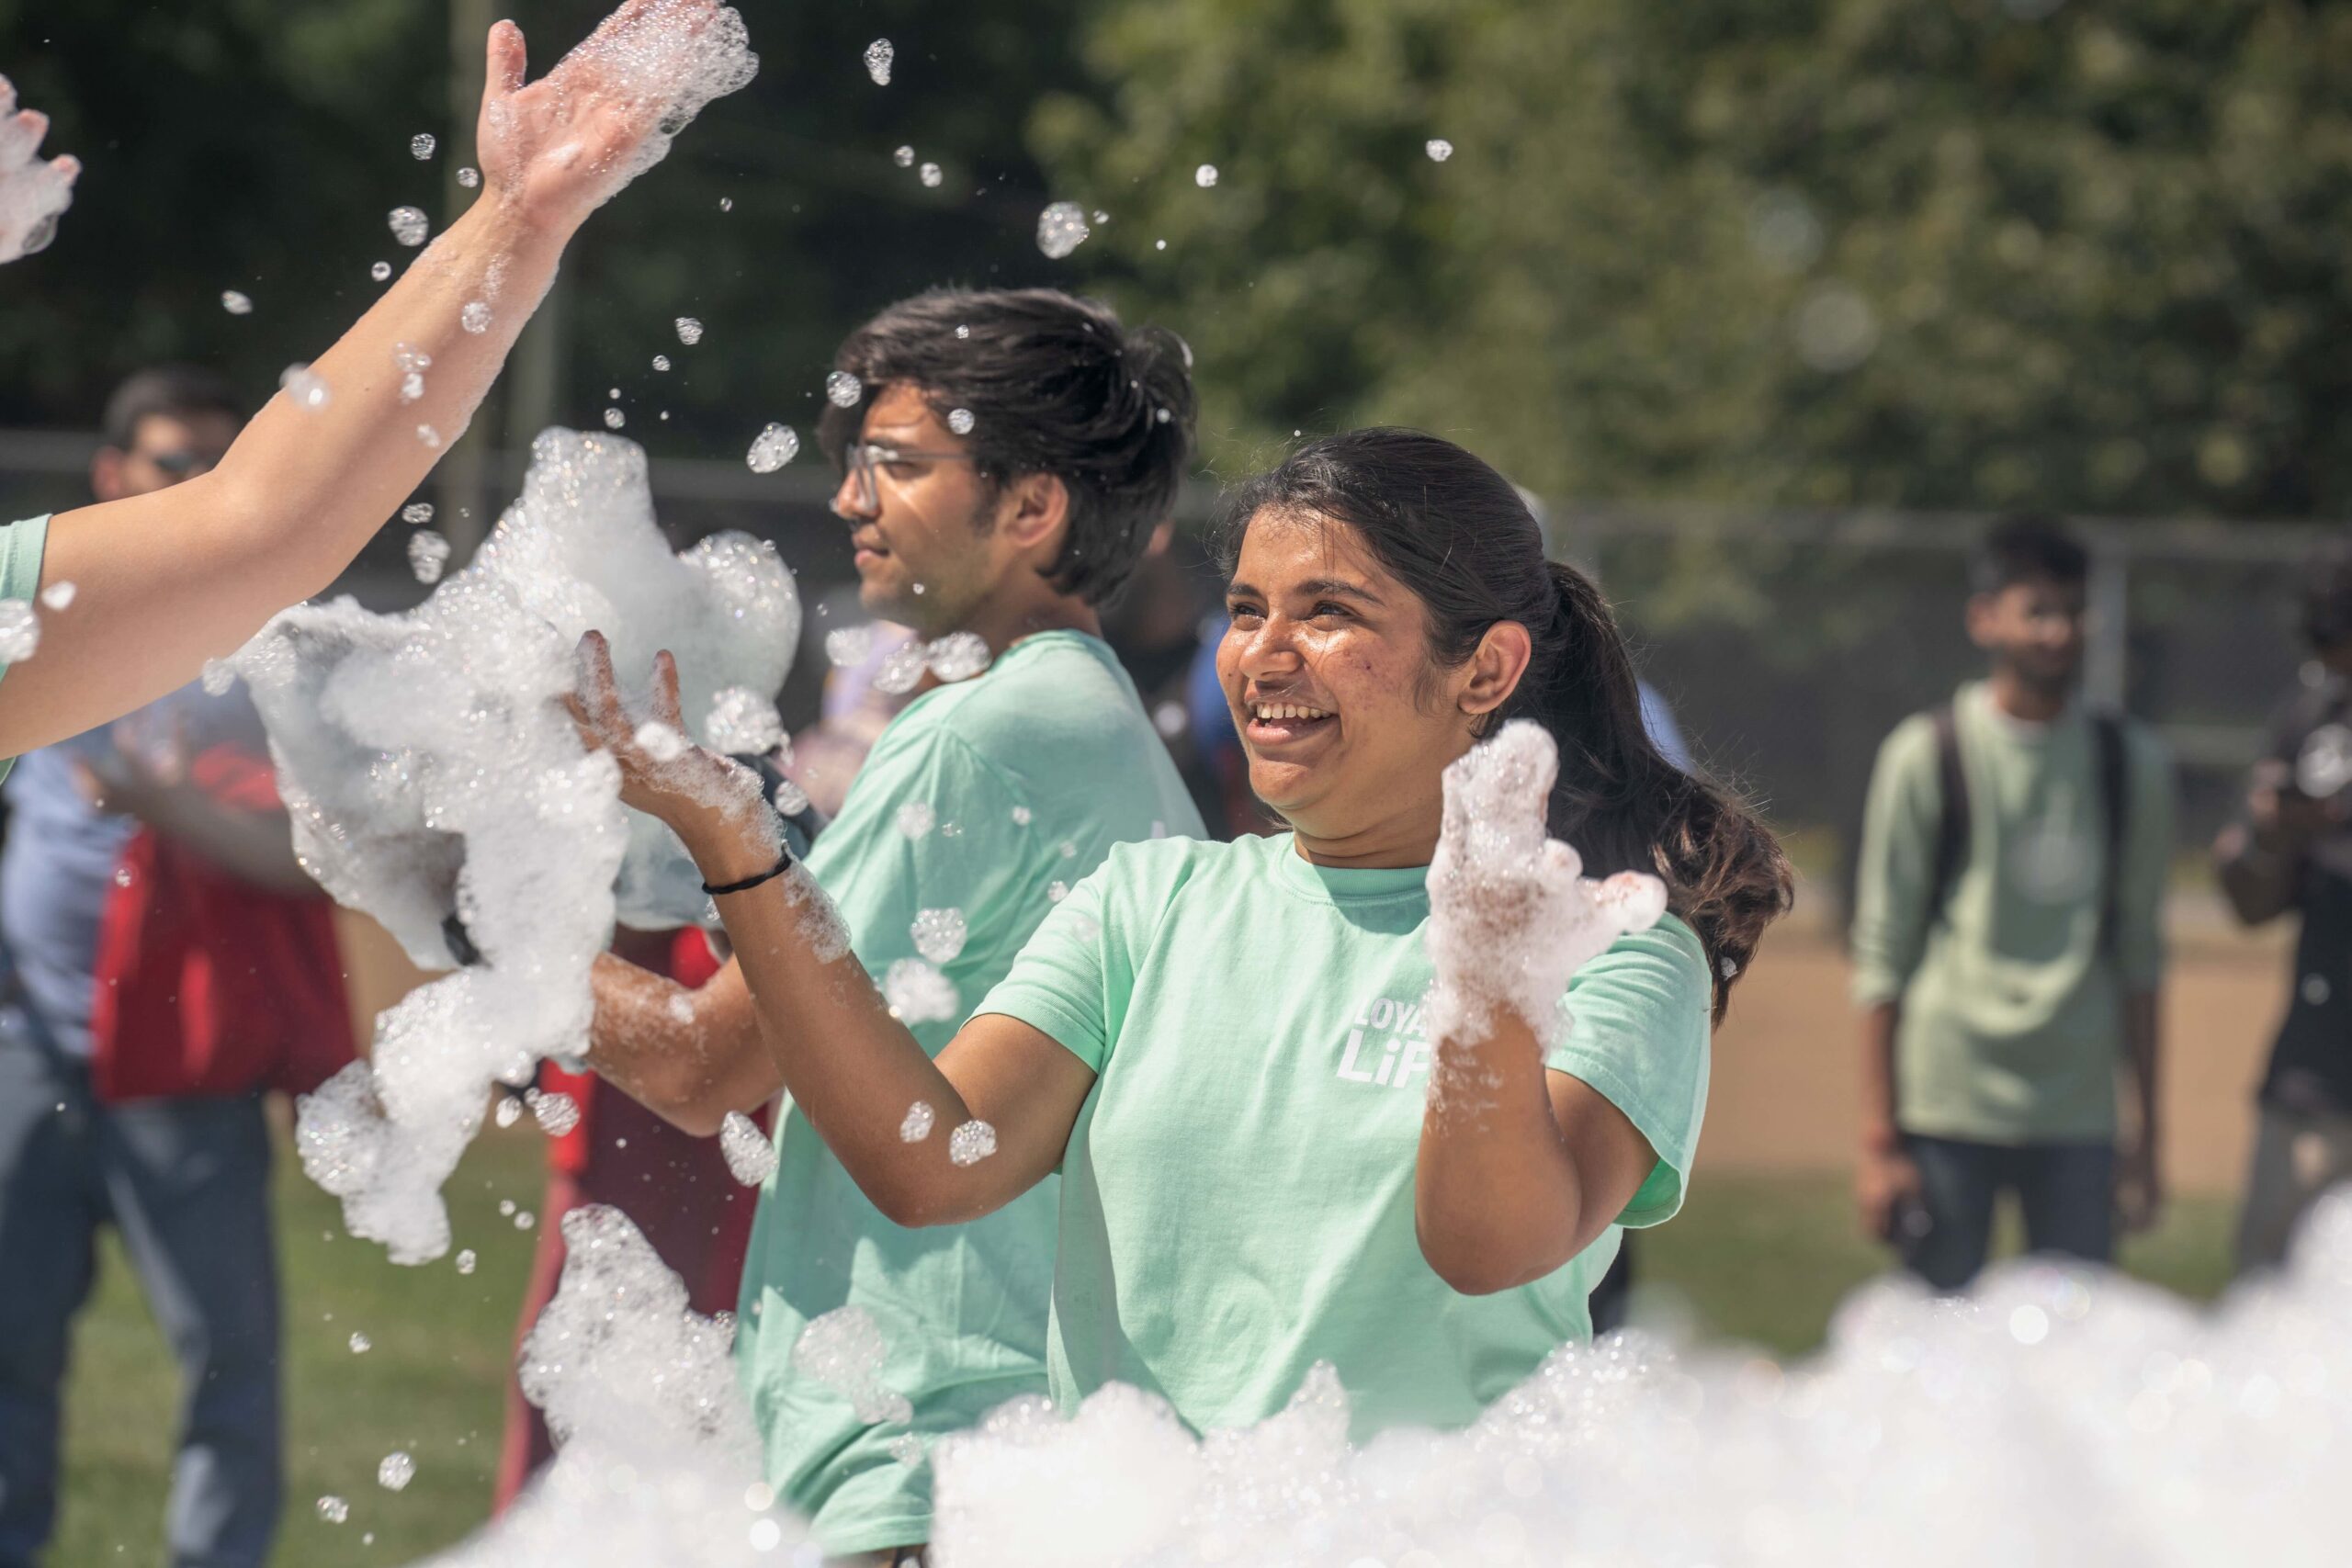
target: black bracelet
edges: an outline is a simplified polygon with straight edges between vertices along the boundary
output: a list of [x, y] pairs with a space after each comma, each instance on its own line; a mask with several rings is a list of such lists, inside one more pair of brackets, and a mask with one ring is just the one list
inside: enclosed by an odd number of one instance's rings
[[781, 875], [794, 865], [795, 860], [789, 845], [780, 843], [777, 863], [768, 870], [741, 881], [714, 886], [707, 882], [702, 884], [703, 892], [711, 897], [730, 895], [749, 890]]

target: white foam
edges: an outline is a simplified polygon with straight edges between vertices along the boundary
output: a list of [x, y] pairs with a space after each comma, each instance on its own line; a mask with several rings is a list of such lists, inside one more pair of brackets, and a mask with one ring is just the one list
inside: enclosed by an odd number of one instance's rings
[[869, 76], [878, 85], [887, 85], [890, 82], [895, 53], [891, 41], [887, 39], [877, 39], [869, 44], [864, 52], [863, 61]]
[[752, 472], [763, 474], [775, 472], [793, 459], [799, 448], [799, 440], [796, 432], [786, 425], [771, 422], [755, 436], [747, 452], [746, 462]]
[[998, 1147], [994, 1127], [984, 1120], [970, 1120], [957, 1126], [950, 1134], [949, 1154], [951, 1163], [960, 1167], [973, 1165], [992, 1156]]
[[1582, 876], [1582, 861], [1573, 847], [1547, 838], [1544, 811], [1557, 772], [1557, 746], [1539, 724], [1517, 719], [1445, 769], [1442, 836], [1427, 878], [1431, 909], [1424, 939], [1436, 973], [1428, 1005], [1430, 1038], [1484, 1039], [1496, 1009], [1508, 1009], [1532, 1023], [1540, 1041], [1548, 1043], [1565, 1024], [1559, 1003], [1573, 973], [1625, 932], [1652, 925], [1665, 909], [1666, 889], [1657, 877], [1630, 872], [1600, 881]]
[[890, 964], [882, 980], [882, 993], [897, 1019], [909, 1025], [933, 1021], [953, 1021], [957, 1018], [959, 1002], [956, 987], [939, 969], [920, 958], [901, 958]]
[[747, 1187], [759, 1187], [775, 1169], [778, 1158], [774, 1145], [751, 1119], [741, 1112], [729, 1111], [724, 1118], [719, 1136], [722, 1155], [735, 1180]]
[[1059, 201], [1047, 205], [1038, 219], [1036, 236], [1039, 248], [1048, 257], [1057, 259], [1069, 255], [1091, 236], [1091, 231], [1082, 209], [1074, 202]]
[[688, 711], [701, 711], [723, 684], [780, 689], [798, 629], [791, 577], [766, 545], [722, 535], [673, 556], [652, 517], [641, 450], [614, 438], [552, 430], [537, 441], [522, 494], [470, 562], [413, 613], [375, 616], [348, 601], [299, 607], [277, 617], [234, 660], [266, 718], [303, 863], [336, 899], [374, 915], [423, 966], [452, 965], [441, 922], [456, 910], [484, 961], [423, 986], [379, 1017], [371, 1061], [355, 1065], [305, 1101], [300, 1122], [306, 1168], [344, 1200], [351, 1231], [389, 1244], [397, 1261], [423, 1262], [447, 1251], [449, 1233], [437, 1190], [480, 1123], [492, 1081], [525, 1082], [537, 1058], [587, 1055], [588, 970], [618, 918], [649, 930], [689, 923], [704, 904], [699, 875], [666, 828], [618, 807], [616, 768], [606, 754], [584, 751], [562, 700], [575, 682], [573, 646], [587, 628], [604, 629], [637, 702], [657, 647], [676, 650]]
[[959, 955], [967, 940], [967, 924], [960, 908], [921, 908], [910, 926], [910, 935], [922, 958], [936, 964], [945, 964]]
[[868, 1310], [852, 1304], [826, 1312], [808, 1323], [791, 1352], [794, 1368], [847, 1399], [860, 1420], [871, 1423], [903, 1422], [911, 1418], [911, 1408], [904, 1396], [884, 1386], [879, 1380], [888, 1347]]
[[731, 686], [715, 694], [704, 723], [704, 738], [712, 750], [729, 755], [763, 755], [779, 748], [785, 739], [783, 721], [773, 700], [748, 686]]

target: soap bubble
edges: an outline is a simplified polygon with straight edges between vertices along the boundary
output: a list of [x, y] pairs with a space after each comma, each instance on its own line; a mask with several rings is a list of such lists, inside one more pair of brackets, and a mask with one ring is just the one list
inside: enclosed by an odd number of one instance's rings
[[633, 735], [634, 743], [658, 763], [665, 763], [684, 756], [690, 744], [684, 736], [668, 724], [650, 719], [639, 726]]
[[318, 1517], [324, 1522], [340, 1525], [347, 1521], [349, 1509], [346, 1500], [335, 1495], [323, 1495], [316, 1500], [315, 1510]]
[[[502, 1129], [509, 1128], [519, 1122], [524, 1108], [519, 1099], [507, 1095], [501, 1095], [498, 1099], [493, 1115], [496, 1125]], [[503, 1205], [502, 1212], [510, 1215], [514, 1206], [510, 1201]]]
[[890, 81], [895, 51], [892, 43], [887, 39], [877, 39], [869, 44], [864, 52], [864, 62], [868, 74], [876, 84], [887, 85]]
[[1060, 201], [1045, 208], [1038, 220], [1037, 242], [1040, 249], [1048, 257], [1058, 259], [1070, 255], [1090, 235], [1091, 231], [1082, 209], [1075, 202]]
[[728, 755], [761, 755], [774, 750], [785, 741], [784, 725], [774, 701], [750, 687], [735, 686], [723, 689], [715, 694], [703, 727], [704, 739], [712, 750]]
[[943, 681], [953, 682], [973, 678], [983, 672], [992, 660], [992, 654], [985, 638], [973, 631], [952, 632], [929, 644], [923, 651], [930, 671]]
[[952, 1163], [959, 1167], [968, 1167], [990, 1156], [997, 1151], [997, 1141], [993, 1127], [986, 1121], [973, 1120], [957, 1126], [950, 1135], [949, 1156]]
[[921, 956], [934, 964], [945, 964], [960, 954], [967, 940], [967, 922], [961, 909], [950, 908], [922, 908], [911, 923], [910, 935]]
[[903, 1422], [911, 1419], [912, 1410], [905, 1397], [885, 1387], [879, 1379], [888, 1348], [871, 1314], [863, 1306], [850, 1305], [828, 1311], [807, 1323], [790, 1355], [794, 1370], [847, 1398], [859, 1420], [870, 1423]]
[[396, 1450], [383, 1457], [379, 1463], [378, 1472], [378, 1483], [383, 1489], [396, 1493], [404, 1489], [413, 1477], [415, 1467], [412, 1456], [404, 1451]]
[[582, 1114], [576, 1100], [569, 1093], [559, 1091], [537, 1091], [529, 1103], [535, 1118], [541, 1130], [550, 1136], [562, 1137], [579, 1125]]
[[828, 400], [835, 407], [845, 409], [854, 407], [864, 395], [864, 386], [858, 376], [845, 370], [834, 370], [827, 375], [824, 389]]
[[672, 367], [672, 363], [666, 355], [657, 355], [652, 357], [651, 366], [656, 372], [668, 372]]
[[947, 416], [946, 423], [950, 430], [959, 435], [970, 434], [975, 424], [975, 417], [969, 409], [957, 408], [951, 411]]
[[775, 1168], [778, 1158], [772, 1144], [752, 1121], [740, 1111], [729, 1111], [723, 1120], [719, 1137], [722, 1155], [735, 1180], [747, 1187], [762, 1186]]
[[1216, 165], [1204, 163], [1199, 165], [1195, 171], [1194, 177], [1196, 185], [1202, 188], [1212, 188], [1218, 183], [1219, 172]]
[[1425, 154], [1433, 162], [1442, 163], [1451, 157], [1454, 150], [1453, 144], [1447, 140], [1433, 137], [1425, 143]]
[[894, 960], [882, 978], [882, 993], [895, 1017], [908, 1026], [927, 1022], [958, 1021], [959, 998], [956, 987], [939, 969], [919, 958]]
[[930, 1135], [935, 1123], [935, 1112], [930, 1103], [918, 1100], [911, 1104], [900, 1126], [899, 1135], [903, 1143], [912, 1144], [922, 1142]]
[[477, 1256], [472, 1249], [461, 1249], [455, 1254], [454, 1264], [458, 1272], [462, 1275], [469, 1275], [474, 1272], [478, 1263]]
[[771, 423], [755, 436], [747, 454], [747, 464], [754, 473], [765, 474], [775, 472], [796, 457], [799, 447], [799, 440], [794, 429], [783, 424]]
[[54, 612], [62, 612], [71, 606], [78, 593], [77, 584], [70, 581], [59, 581], [49, 585], [42, 590], [40, 597], [43, 605]]
[[705, 332], [704, 324], [696, 318], [682, 316], [676, 319], [673, 324], [677, 335], [682, 344], [691, 346], [700, 342]]
[[624, 427], [626, 421], [625, 412], [616, 407], [608, 407], [604, 411], [603, 422], [607, 429], [616, 431]]
[[435, 508], [432, 502], [419, 502], [410, 503], [402, 508], [400, 515], [404, 522], [413, 525], [423, 525], [431, 522], [435, 514]]
[[424, 211], [413, 206], [402, 206], [394, 209], [389, 215], [389, 226], [397, 243], [405, 247], [413, 247], [423, 244], [429, 231], [429, 220]]
[[430, 585], [440, 581], [452, 552], [450, 541], [435, 530], [422, 529], [409, 536], [407, 553], [412, 570], [419, 582]]
[[893, 152], [894, 161], [899, 168], [912, 167], [915, 161], [915, 150], [910, 145], [901, 145]]
[[460, 310], [460, 325], [466, 333], [478, 335], [486, 332], [492, 321], [492, 308], [486, 301], [477, 299], [465, 304]]
[[355, 1331], [348, 1337], [348, 1348], [352, 1354], [365, 1354], [372, 1348], [372, 1343], [368, 1336], [362, 1332]]
[[926, 162], [919, 169], [919, 182], [926, 187], [936, 188], [943, 185], [944, 174], [942, 167], [938, 164]]
[[373, 280], [380, 283], [389, 280], [392, 274], [392, 267], [388, 261], [379, 260], [371, 265], [370, 276]]
[[410, 140], [410, 150], [413, 157], [421, 162], [429, 160], [434, 153], [436, 144], [435, 137], [429, 133], [418, 133]]
[[921, 682], [928, 666], [928, 648], [918, 639], [897, 648], [887, 653], [873, 678], [874, 688], [887, 694], [897, 695], [912, 691]]
[[461, 166], [456, 173], [456, 181], [461, 187], [470, 189], [478, 187], [481, 182], [479, 171], [469, 166]]
[[443, 444], [442, 438], [436, 428], [430, 424], [420, 423], [416, 428], [415, 436], [419, 443], [430, 450], [437, 450]]
[[824, 641], [828, 660], [833, 666], [846, 668], [861, 664], [870, 656], [876, 634], [872, 624], [837, 627], [827, 633]]
[[252, 299], [246, 295], [237, 290], [224, 290], [220, 297], [222, 307], [230, 314], [242, 316], [251, 313], [254, 308]]
[[288, 366], [281, 374], [280, 385], [295, 406], [308, 412], [317, 412], [326, 407], [332, 400], [331, 389], [324, 378], [313, 372], [306, 363]]

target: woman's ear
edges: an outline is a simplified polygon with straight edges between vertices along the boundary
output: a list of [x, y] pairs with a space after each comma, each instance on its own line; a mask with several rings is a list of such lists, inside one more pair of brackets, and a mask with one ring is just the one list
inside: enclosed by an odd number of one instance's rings
[[1524, 676], [1532, 657], [1532, 637], [1521, 624], [1507, 620], [1496, 623], [1487, 630], [1466, 664], [1467, 677], [1456, 698], [1460, 711], [1473, 717], [1482, 717], [1503, 706]]

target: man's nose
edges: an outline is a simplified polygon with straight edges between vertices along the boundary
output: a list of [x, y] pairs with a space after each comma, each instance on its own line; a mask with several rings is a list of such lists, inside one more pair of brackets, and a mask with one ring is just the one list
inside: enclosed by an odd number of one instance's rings
[[868, 502], [868, 494], [854, 467], [844, 472], [829, 504], [831, 510], [836, 517], [853, 523], [870, 520], [879, 508]]

